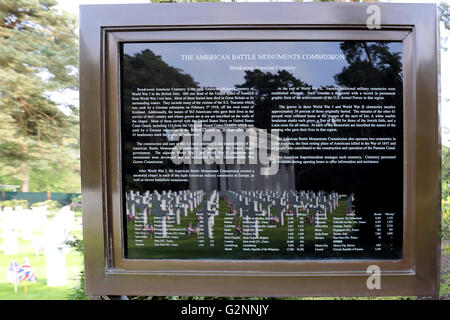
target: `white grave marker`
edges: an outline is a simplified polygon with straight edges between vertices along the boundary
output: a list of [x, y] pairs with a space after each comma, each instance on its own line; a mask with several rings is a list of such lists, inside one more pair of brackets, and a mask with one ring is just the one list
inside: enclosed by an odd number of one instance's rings
[[45, 244], [46, 266], [47, 286], [53, 287], [54, 286], [62, 286], [66, 284], [66, 262], [63, 243], [64, 241], [64, 230], [59, 223], [49, 222], [45, 228]]

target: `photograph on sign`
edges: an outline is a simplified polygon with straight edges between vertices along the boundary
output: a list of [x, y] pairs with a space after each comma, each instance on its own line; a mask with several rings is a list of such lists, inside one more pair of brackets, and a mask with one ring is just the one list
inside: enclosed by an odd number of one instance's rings
[[120, 130], [123, 245], [126, 259], [234, 259], [238, 260], [365, 259], [402, 259], [404, 155], [403, 144], [403, 42], [391, 41], [353, 41], [266, 41], [124, 42], [120, 44]]

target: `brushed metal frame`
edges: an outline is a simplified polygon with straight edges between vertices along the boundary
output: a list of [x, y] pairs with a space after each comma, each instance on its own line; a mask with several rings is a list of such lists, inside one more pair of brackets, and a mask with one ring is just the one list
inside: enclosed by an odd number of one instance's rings
[[[80, 77], [82, 181], [85, 254], [86, 290], [89, 295], [195, 295], [224, 296], [283, 296], [316, 295], [322, 296], [381, 295], [437, 295], [439, 288], [439, 256], [440, 192], [439, 187], [440, 151], [437, 99], [437, 29], [436, 6], [429, 5], [378, 4], [382, 13], [381, 30], [368, 30], [365, 25], [367, 4], [306, 3], [229, 4], [221, 3], [198, 4], [170, 4], [81, 6], [80, 21]], [[403, 258], [399, 260], [308, 260], [302, 261], [272, 260], [268, 261], [124, 259], [121, 210], [119, 46], [120, 42], [185, 41], [230, 41], [234, 40], [287, 40], [386, 40], [403, 42], [404, 85], [404, 208]], [[366, 286], [366, 267], [372, 264], [378, 264], [382, 271], [382, 290], [369, 290]]]

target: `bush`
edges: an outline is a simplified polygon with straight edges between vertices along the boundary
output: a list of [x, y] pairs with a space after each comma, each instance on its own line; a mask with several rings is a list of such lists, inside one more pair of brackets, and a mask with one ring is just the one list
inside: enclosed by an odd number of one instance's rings
[[73, 211], [74, 210], [76, 212], [81, 212], [81, 203], [82, 201], [81, 194], [78, 195], [73, 197], [70, 205]]
[[[87, 300], [89, 297], [86, 295], [85, 290], [85, 278], [84, 271], [83, 268], [75, 279], [74, 279], [76, 283], [74, 287], [71, 288], [71, 292], [68, 297], [69, 300]], [[83, 254], [83, 240], [77, 239], [79, 238], [75, 238], [72, 240], [66, 241], [66, 244], [71, 247], [75, 249], [75, 251], [81, 254]]]
[[9, 207], [14, 208], [19, 206], [25, 208], [23, 209], [27, 209], [29, 208], [29, 204], [27, 200], [23, 199], [14, 199], [10, 200], [0, 201], [0, 207], [5, 208], [5, 207]]
[[442, 203], [442, 212], [441, 231], [441, 237], [444, 239], [448, 240], [450, 237], [450, 196], [449, 196], [444, 200], [443, 198]]
[[441, 190], [442, 194], [442, 199], [447, 199], [450, 195], [450, 185], [449, 181], [442, 181], [442, 186]]
[[48, 200], [41, 202], [37, 202], [33, 204], [32, 203], [32, 207], [36, 207], [47, 206], [47, 208], [50, 212], [54, 213], [60, 210], [62, 206], [61, 205], [58, 201], [52, 200]]
[[82, 200], [81, 195], [82, 194], [79, 194], [73, 197], [71, 202], [74, 203], [81, 203]]

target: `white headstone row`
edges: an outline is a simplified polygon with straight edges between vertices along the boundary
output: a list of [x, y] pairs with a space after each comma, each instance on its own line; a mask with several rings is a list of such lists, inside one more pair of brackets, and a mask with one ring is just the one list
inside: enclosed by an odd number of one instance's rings
[[43, 221], [40, 215], [36, 213], [34, 208], [31, 210], [18, 206], [14, 208], [9, 207], [5, 207], [2, 211], [3, 246], [3, 252], [6, 254], [16, 254], [18, 251], [18, 236], [24, 240], [33, 240], [33, 231], [41, 230], [47, 219], [44, 215]]
[[320, 191], [316, 193], [312, 191], [283, 191], [267, 190], [263, 191], [251, 190], [244, 190], [239, 192], [231, 191], [226, 191], [226, 197], [231, 211], [235, 212], [241, 217], [256, 217], [258, 214], [271, 217], [274, 213], [274, 219], [282, 225], [284, 225], [285, 214], [293, 214], [297, 217], [302, 213], [312, 214], [313, 216], [320, 215], [324, 217], [331, 213], [337, 208], [339, 199], [339, 194], [335, 192], [327, 193]]
[[154, 192], [147, 191], [142, 194], [138, 191], [130, 191], [126, 193], [126, 209], [128, 218], [133, 220], [138, 214], [146, 225], [149, 214], [158, 217], [174, 217], [176, 224], [180, 224], [181, 216], [187, 217], [189, 211], [193, 210], [202, 202], [203, 196], [203, 190], [191, 191], [187, 190], [177, 191], [164, 191], [160, 192], [155, 190]]
[[[202, 221], [204, 236], [209, 238], [213, 238], [214, 217], [219, 214], [219, 201], [220, 197], [219, 193], [215, 190], [207, 195], [202, 190], [192, 191], [188, 190], [176, 191], [160, 191], [155, 191], [151, 193], [147, 191], [142, 194], [131, 191], [126, 194], [126, 204], [127, 214], [129, 219], [143, 219], [145, 225], [148, 219], [147, 215], [151, 215], [155, 217], [159, 217], [158, 220], [165, 221], [167, 217], [173, 218], [178, 226], [181, 222], [181, 216], [187, 217], [189, 211], [195, 211], [198, 220]], [[162, 223], [163, 230], [166, 224]]]

